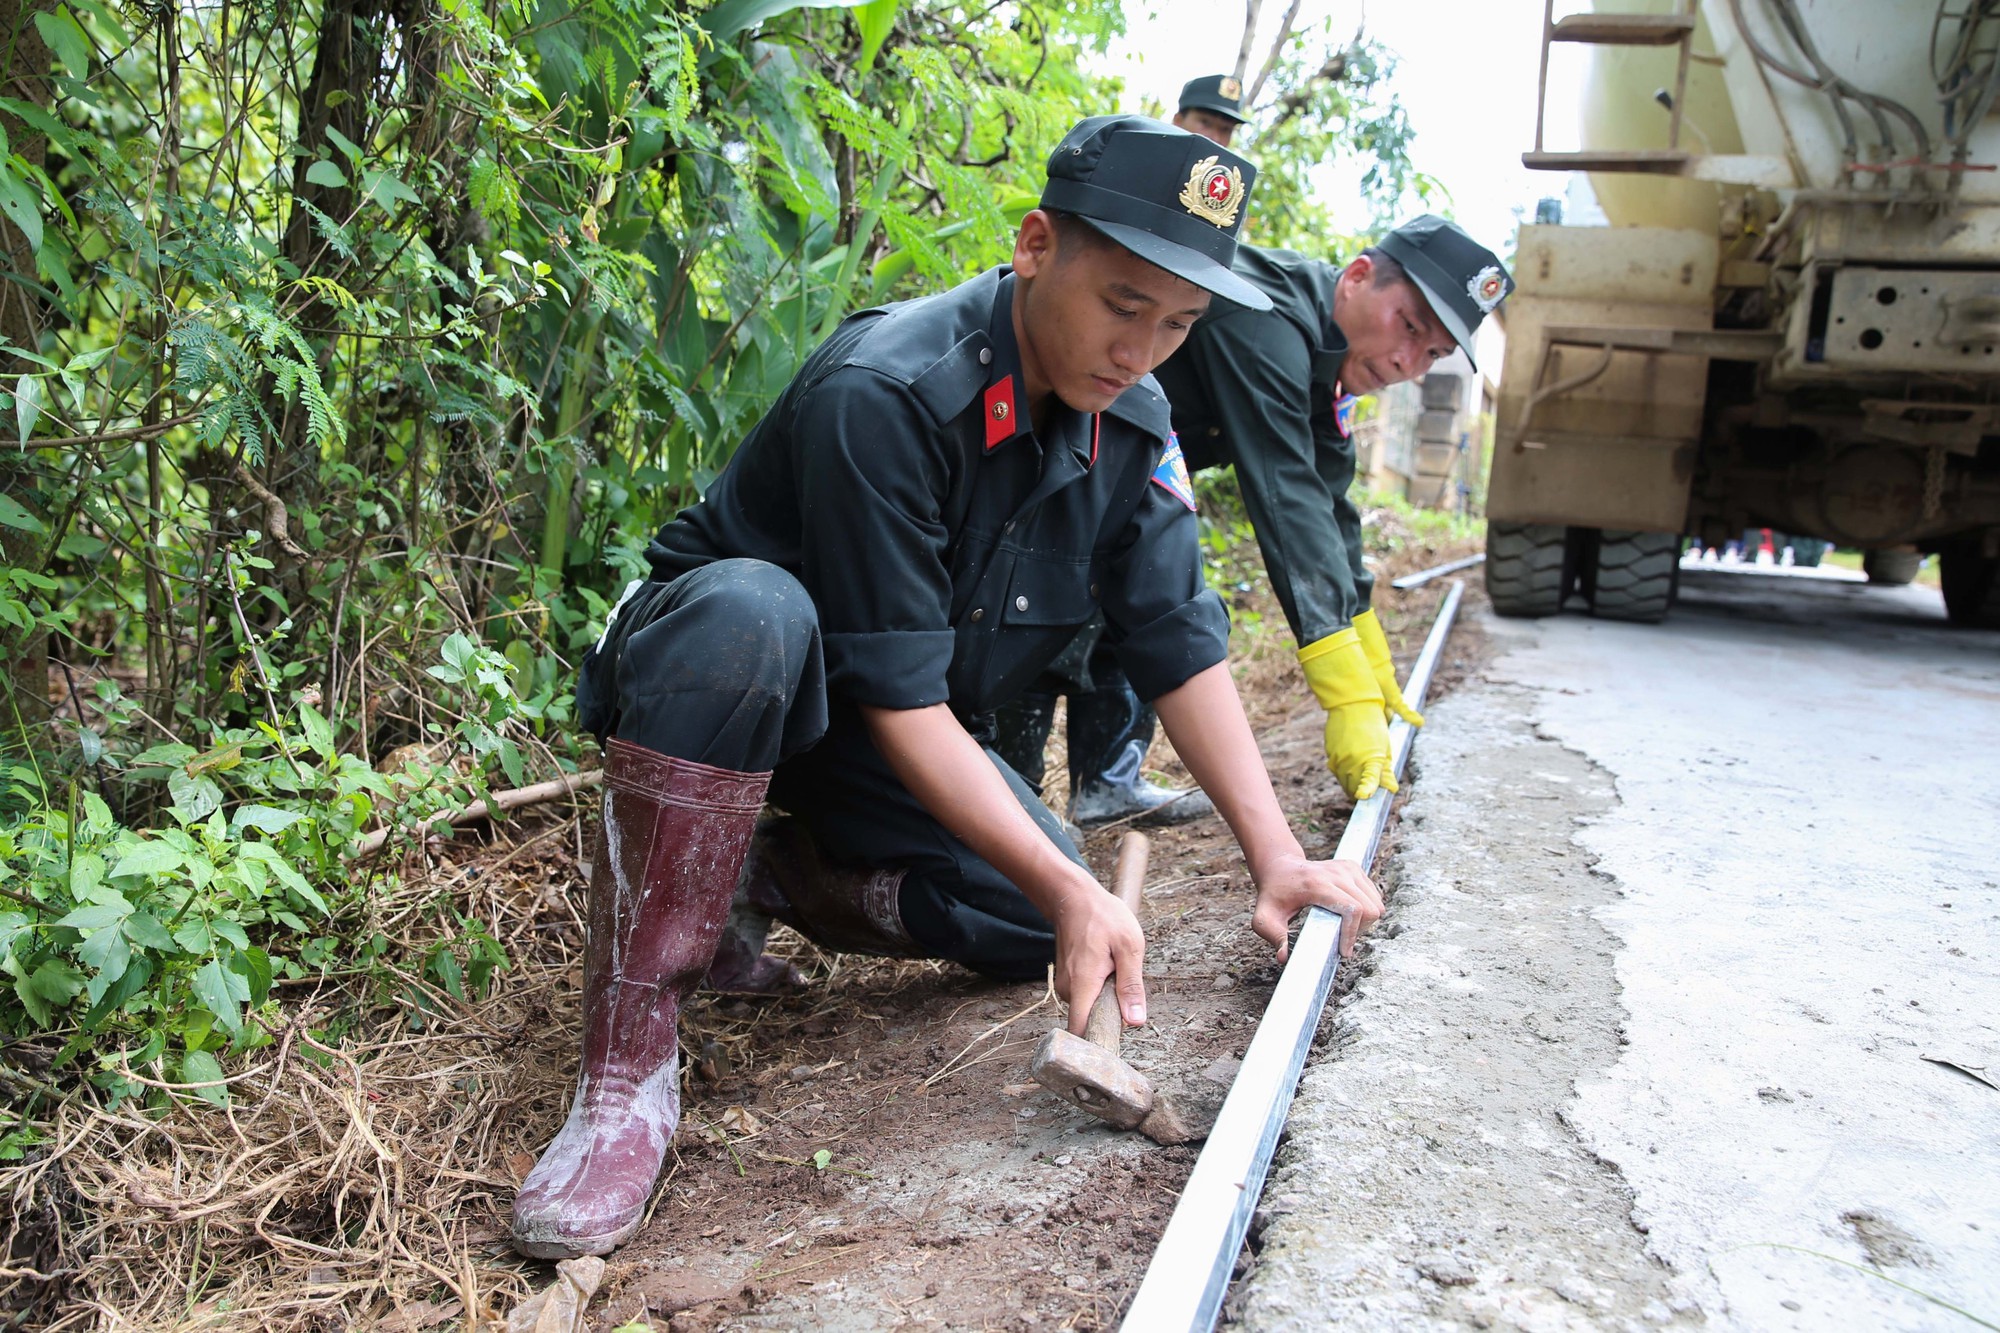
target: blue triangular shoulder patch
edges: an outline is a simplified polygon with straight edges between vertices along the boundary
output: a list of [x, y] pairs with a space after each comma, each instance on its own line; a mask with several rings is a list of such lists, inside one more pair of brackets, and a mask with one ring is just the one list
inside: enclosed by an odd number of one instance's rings
[[1191, 511], [1197, 508], [1189, 474], [1185, 464], [1177, 433], [1169, 432], [1166, 446], [1159, 463], [1151, 476], [1151, 481], [1166, 490]]

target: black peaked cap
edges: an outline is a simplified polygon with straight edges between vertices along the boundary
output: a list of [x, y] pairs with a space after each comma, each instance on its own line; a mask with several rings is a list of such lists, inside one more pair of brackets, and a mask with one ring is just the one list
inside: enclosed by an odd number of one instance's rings
[[1091, 117], [1074, 126], [1052, 153], [1040, 207], [1072, 213], [1137, 256], [1222, 298], [1258, 311], [1272, 308], [1269, 297], [1231, 270], [1257, 169], [1251, 163], [1207, 139], [1137, 114]]

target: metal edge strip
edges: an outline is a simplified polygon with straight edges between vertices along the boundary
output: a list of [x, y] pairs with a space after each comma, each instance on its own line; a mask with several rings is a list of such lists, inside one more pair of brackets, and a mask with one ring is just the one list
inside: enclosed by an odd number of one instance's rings
[[1484, 563], [1486, 555], [1482, 552], [1470, 556], [1406, 575], [1392, 581], [1391, 586], [1398, 590], [1411, 590], [1436, 578]]
[[[1236, 1259], [1260, 1194], [1338, 966], [1339, 915], [1322, 908], [1311, 908], [1230, 1090], [1121, 1325], [1122, 1333], [1213, 1329], [1226, 1295]], [[1370, 867], [1394, 798], [1381, 790], [1353, 810], [1334, 856]], [[1421, 706], [1463, 596], [1463, 583], [1452, 581], [1403, 691], [1413, 706]], [[1390, 728], [1394, 771], [1400, 778], [1413, 745], [1415, 728], [1399, 719]]]

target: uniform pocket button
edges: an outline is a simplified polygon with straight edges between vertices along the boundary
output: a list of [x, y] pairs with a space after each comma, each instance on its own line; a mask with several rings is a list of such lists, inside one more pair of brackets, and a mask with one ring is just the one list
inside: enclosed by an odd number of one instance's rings
[[1029, 601], [1027, 597], [1023, 596], [1018, 596], [1015, 600], [1014, 604], [1016, 611], [1026, 611], [1029, 605]]
[[1094, 582], [1089, 585], [1088, 592], [1093, 599], [1099, 596], [1099, 585]]
[[971, 613], [969, 618], [971, 622], [976, 623], [980, 622], [983, 618], [984, 613], [983, 608], [976, 608]]
[[1207, 431], [1208, 437], [1219, 437], [1221, 430], [1219, 426], [1211, 426]]

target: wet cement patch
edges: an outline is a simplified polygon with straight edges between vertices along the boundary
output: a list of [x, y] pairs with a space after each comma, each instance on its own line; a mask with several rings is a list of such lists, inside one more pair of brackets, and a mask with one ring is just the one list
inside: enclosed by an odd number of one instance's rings
[[1330, 1024], [1331, 1047], [1306, 1074], [1228, 1312], [1237, 1327], [1264, 1330], [1520, 1327], [1533, 1330], [1676, 1326], [1700, 1321], [1699, 1310], [1672, 1291], [1667, 1269], [1648, 1254], [1623, 1177], [1584, 1145], [1568, 1123], [1575, 1081], [1616, 1061], [1624, 1022], [1613, 969], [1615, 942], [1593, 916], [1617, 894], [1574, 840], [1577, 829], [1616, 804], [1610, 778], [1580, 755], [1535, 732], [1529, 691], [1475, 684], [1432, 708], [1419, 744], [1397, 852], [1384, 877], [1393, 905]]

